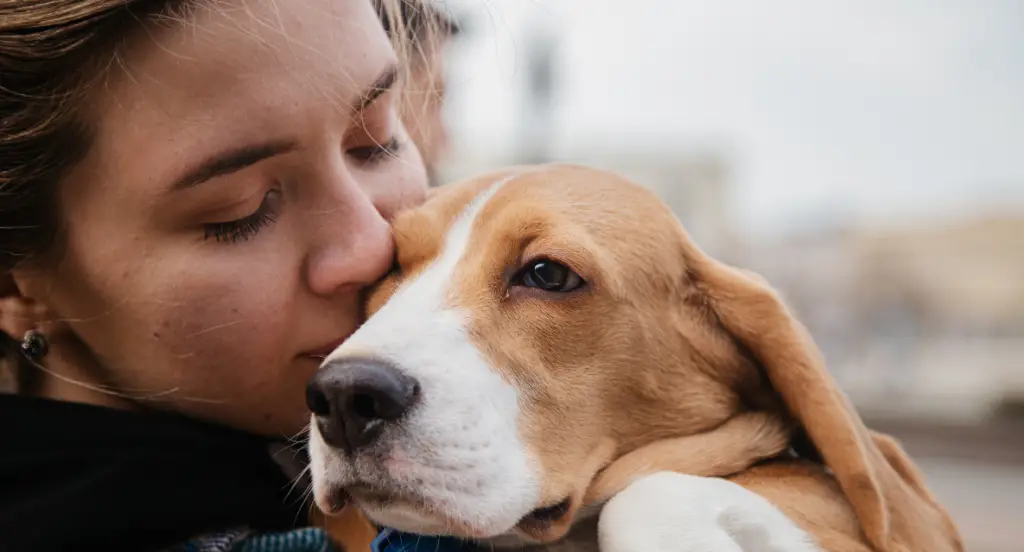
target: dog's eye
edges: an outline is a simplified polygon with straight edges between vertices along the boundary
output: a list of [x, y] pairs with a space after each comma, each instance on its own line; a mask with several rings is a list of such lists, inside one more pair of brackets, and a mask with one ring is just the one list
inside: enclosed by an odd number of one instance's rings
[[585, 282], [581, 277], [568, 267], [560, 263], [545, 259], [530, 262], [513, 280], [512, 284], [529, 288], [533, 288], [549, 292], [563, 293], [573, 291], [583, 286]]

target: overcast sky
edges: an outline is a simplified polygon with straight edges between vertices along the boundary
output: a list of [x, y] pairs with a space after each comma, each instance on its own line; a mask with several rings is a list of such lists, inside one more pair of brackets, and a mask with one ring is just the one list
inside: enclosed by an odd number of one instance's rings
[[830, 216], [903, 218], [931, 213], [962, 213], [993, 205], [1024, 212], [1024, 2], [1017, 0], [628, 0], [448, 0], [448, 5], [474, 8], [474, 28], [454, 57], [460, 71], [455, 77], [451, 119], [458, 139], [495, 148], [506, 147], [515, 130], [518, 57], [523, 51], [524, 30], [541, 18], [556, 26], [560, 40], [555, 141], [582, 147], [595, 141], [665, 149], [690, 146], [722, 148], [734, 161], [735, 211], [750, 232], [771, 232], [802, 221]]

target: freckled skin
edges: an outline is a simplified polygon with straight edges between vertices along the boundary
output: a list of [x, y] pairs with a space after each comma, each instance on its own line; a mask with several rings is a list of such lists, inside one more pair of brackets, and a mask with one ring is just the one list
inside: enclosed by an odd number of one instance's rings
[[[320, 362], [307, 353], [344, 339], [359, 323], [361, 290], [381, 277], [391, 264], [393, 248], [388, 221], [397, 210], [422, 200], [427, 185], [422, 163], [397, 116], [395, 93], [386, 93], [357, 115], [351, 107], [397, 60], [370, 2], [362, 0], [240, 1], [229, 0], [208, 8], [200, 6], [187, 25], [152, 30], [125, 51], [124, 72], [116, 70], [95, 106], [95, 142], [84, 160], [72, 170], [61, 191], [61, 212], [66, 214], [67, 244], [59, 263], [42, 272], [23, 271], [13, 274], [23, 295], [44, 303], [62, 327], [52, 332], [57, 353], [47, 358], [49, 368], [77, 380], [118, 389], [134, 398], [113, 397], [47, 377], [43, 395], [128, 408], [137, 407], [139, 395], [161, 395], [150, 405], [276, 437], [295, 435], [307, 422], [303, 389]], [[282, 140], [294, 142], [293, 149], [188, 189], [172, 190], [175, 180], [214, 155], [245, 146]], [[242, 239], [208, 238], [209, 226], [243, 219], [273, 207], [273, 219]], [[407, 146], [376, 162], [366, 162], [361, 152], [392, 139]]]

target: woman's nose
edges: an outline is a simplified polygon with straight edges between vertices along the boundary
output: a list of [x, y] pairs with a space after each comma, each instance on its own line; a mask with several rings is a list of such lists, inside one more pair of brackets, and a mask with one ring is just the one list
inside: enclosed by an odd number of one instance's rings
[[310, 222], [316, 228], [311, 231], [322, 238], [307, 259], [307, 278], [310, 289], [318, 295], [331, 295], [346, 287], [364, 287], [380, 279], [391, 267], [394, 255], [394, 245], [390, 226], [369, 197], [359, 192], [355, 202], [342, 211], [315, 217]]

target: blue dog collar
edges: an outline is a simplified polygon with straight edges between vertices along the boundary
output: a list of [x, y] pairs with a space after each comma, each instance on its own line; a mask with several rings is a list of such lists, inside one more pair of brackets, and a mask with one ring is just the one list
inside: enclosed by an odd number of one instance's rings
[[452, 537], [446, 537], [426, 536], [404, 533], [389, 528], [381, 531], [371, 544], [371, 552], [467, 552], [474, 549], [472, 544]]

